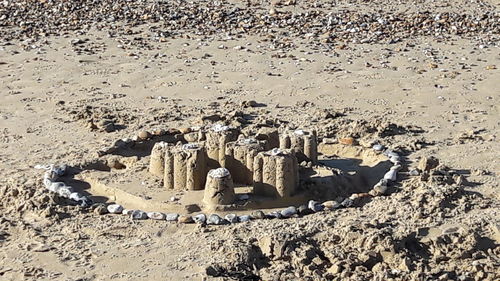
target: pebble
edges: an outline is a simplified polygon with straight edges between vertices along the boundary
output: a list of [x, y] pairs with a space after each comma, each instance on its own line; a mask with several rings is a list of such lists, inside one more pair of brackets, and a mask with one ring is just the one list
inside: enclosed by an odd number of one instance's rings
[[225, 220], [218, 215], [216, 214], [211, 214], [208, 218], [207, 220], [207, 224], [216, 225], [224, 224], [223, 223], [224, 221]]
[[139, 140], [144, 140], [148, 139], [151, 135], [149, 132], [145, 131], [140, 131], [142, 132], [139, 132], [137, 136]]
[[309, 209], [307, 205], [300, 205], [298, 209], [298, 213], [302, 216], [304, 216], [314, 213], [311, 209]]
[[139, 210], [133, 210], [130, 215], [131, 219], [138, 220], [144, 220], [148, 218], [148, 216], [146, 212]]
[[250, 199], [250, 196], [247, 194], [241, 194], [237, 195], [237, 197], [238, 199], [243, 201], [246, 200]]
[[73, 200], [74, 201], [80, 201], [82, 199], [82, 195], [81, 197], [80, 193], [76, 192], [74, 192], [70, 194], [69, 199]]
[[225, 220], [226, 220], [231, 223], [237, 223], [238, 221], [238, 216], [237, 216], [234, 214], [229, 214], [225, 216]]
[[252, 219], [251, 216], [247, 215], [243, 215], [238, 217], [239, 222], [246, 222], [251, 220]]
[[323, 210], [324, 208], [324, 206], [318, 202], [313, 200], [310, 200], [308, 203], [308, 208], [315, 212], [319, 212]]
[[254, 219], [264, 219], [266, 216], [264, 212], [260, 210], [259, 210], [252, 212], [251, 215]]
[[207, 219], [205, 214], [199, 214], [194, 216], [193, 215], [193, 220], [197, 223], [203, 224], [207, 222], [206, 221]]
[[121, 214], [124, 209], [123, 206], [122, 206], [118, 204], [110, 204], [112, 205], [108, 205], [107, 208], [108, 212], [112, 214]]
[[182, 215], [184, 216], [179, 216], [178, 218], [178, 222], [181, 223], [187, 224], [195, 222], [194, 221], [194, 219], [190, 216]]
[[268, 218], [273, 219], [275, 218], [280, 219], [282, 218], [282, 216], [280, 212], [274, 211], [275, 212], [270, 212], [267, 216]]
[[384, 145], [376, 144], [371, 147], [376, 151], [382, 151], [384, 147], [382, 146]]
[[177, 221], [179, 217], [179, 214], [175, 213], [169, 213], [168, 215], [167, 213], [165, 217], [166, 221]]
[[165, 220], [165, 214], [160, 212], [147, 212], [147, 217], [154, 220]]
[[76, 202], [78, 202], [80, 206], [85, 208], [90, 207], [93, 203], [93, 202], [89, 197], [83, 196]]
[[122, 211], [123, 216], [124, 215], [130, 216], [134, 210], [124, 209]]
[[339, 202], [333, 201], [325, 201], [323, 204], [326, 209], [331, 210], [337, 209], [341, 207], [341, 204]]
[[384, 176], [384, 180], [385, 179], [389, 181], [396, 181], [397, 175], [397, 170], [394, 170], [393, 169], [389, 170]]
[[108, 213], [108, 211], [105, 205], [101, 204], [99, 204], [99, 205], [95, 207], [94, 212], [94, 213], [99, 215], [103, 215], [107, 213]]
[[347, 198], [345, 199], [341, 202], [341, 204], [342, 206], [348, 208], [348, 207], [352, 207], [354, 205], [354, 201], [352, 199], [348, 198]]
[[340, 144], [348, 145], [352, 145], [356, 144], [356, 140], [355, 139], [351, 137], [346, 137], [348, 138], [341, 138], [338, 140]]
[[391, 156], [389, 159], [389, 161], [393, 163], [394, 164], [395, 164], [399, 163], [401, 159], [400, 156]]
[[419, 161], [418, 168], [421, 171], [429, 171], [432, 169], [436, 168], [439, 164], [439, 160], [436, 158], [432, 156], [428, 157], [424, 157]]
[[297, 214], [297, 211], [296, 207], [292, 206], [291, 206], [287, 208], [282, 210], [281, 213], [281, 215], [285, 218], [289, 218]]

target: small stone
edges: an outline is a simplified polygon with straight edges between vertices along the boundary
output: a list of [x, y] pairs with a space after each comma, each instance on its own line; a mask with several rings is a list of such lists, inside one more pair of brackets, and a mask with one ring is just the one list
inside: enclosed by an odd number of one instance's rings
[[124, 215], [130, 216], [132, 214], [133, 210], [123, 209], [122, 212], [123, 216]]
[[400, 156], [392, 156], [389, 158], [390, 159], [388, 160], [394, 164], [400, 163], [401, 161], [401, 160]]
[[137, 136], [139, 140], [145, 140], [149, 138], [150, 137], [150, 133], [146, 131], [142, 131], [140, 132], [139, 132]]
[[292, 206], [289, 207], [281, 211], [281, 215], [285, 218], [289, 218], [295, 215], [296, 213], [297, 215], [297, 211], [296, 207]]
[[240, 222], [246, 222], [251, 220], [252, 219], [251, 216], [247, 215], [241, 215], [243, 216], [239, 216], [238, 219]]
[[340, 144], [348, 145], [352, 145], [356, 144], [356, 140], [355, 139], [351, 137], [346, 137], [348, 138], [341, 138], [338, 140]]
[[269, 15], [273, 16], [277, 14], [277, 12], [275, 8], [273, 6], [271, 9], [270, 7], [269, 14]]
[[188, 142], [197, 142], [199, 138], [199, 136], [198, 132], [193, 132], [185, 134], [184, 135], [184, 139]]
[[181, 223], [187, 224], [192, 223], [194, 222], [193, 218], [191, 216], [187, 216], [183, 215], [184, 216], [179, 216], [178, 218], [178, 222]]
[[112, 214], [121, 214], [124, 209], [121, 205], [117, 204], [110, 204], [112, 205], [108, 205], [107, 208], [108, 212]]
[[165, 220], [165, 214], [160, 212], [147, 212], [148, 219], [149, 218], [155, 220]]
[[281, 219], [282, 217], [281, 213], [276, 211], [268, 213], [266, 217], [271, 219], [278, 218], [276, 219]]
[[157, 129], [153, 130], [152, 134], [156, 136], [160, 136], [165, 135], [166, 131], [163, 129]]
[[206, 221], [207, 219], [205, 214], [199, 214], [194, 216], [193, 215], [193, 220], [197, 223], [203, 224], [207, 222]]
[[424, 157], [420, 160], [418, 165], [418, 169], [422, 171], [429, 171], [432, 169], [436, 168], [439, 164], [439, 160], [436, 158], [432, 156], [428, 157]]
[[313, 200], [310, 200], [308, 203], [308, 205], [309, 209], [310, 209], [315, 212], [319, 212], [323, 210], [324, 208], [324, 206], [318, 202]]
[[496, 65], [489, 65], [484, 68], [487, 70], [495, 70], [497, 68]]
[[326, 209], [331, 210], [337, 209], [341, 207], [341, 204], [339, 202], [333, 201], [325, 201], [323, 204]]
[[136, 220], [144, 220], [148, 218], [148, 216], [146, 212], [139, 210], [133, 210], [130, 215], [131, 219]]
[[234, 214], [229, 214], [225, 216], [225, 220], [226, 220], [231, 223], [237, 223], [238, 221], [238, 216], [237, 216]]
[[309, 209], [307, 205], [300, 205], [298, 209], [298, 213], [302, 216], [304, 216], [314, 213], [311, 209]]
[[383, 146], [379, 144], [374, 144], [372, 148], [376, 151], [382, 151], [384, 147]]
[[249, 100], [247, 101], [246, 101], [243, 103], [245, 107], [255, 107], [259, 104], [254, 100]]
[[94, 212], [94, 213], [99, 215], [103, 215], [108, 213], [108, 211], [105, 205], [101, 204], [99, 204], [99, 205], [95, 207]]
[[238, 200], [240, 200], [244, 201], [249, 199], [251, 197], [247, 194], [241, 194], [237, 195]]
[[375, 185], [370, 193], [371, 195], [376, 196], [386, 195], [388, 192], [388, 187], [385, 185], [377, 185], [379, 184]]
[[251, 215], [254, 219], [264, 219], [266, 217], [264, 212], [260, 210], [259, 210], [252, 212]]
[[392, 170], [390, 170], [384, 175], [384, 179], [388, 180], [389, 181], [396, 181], [397, 177], [397, 172], [398, 171], [390, 169]]
[[345, 199], [341, 202], [341, 204], [342, 206], [348, 208], [348, 207], [352, 207], [354, 205], [354, 201], [352, 199], [348, 198], [347, 198]]
[[207, 220], [207, 224], [216, 225], [218, 225], [223, 224], [223, 220], [224, 221], [219, 215], [215, 214], [211, 214], [208, 218]]
[[179, 214], [175, 213], [169, 213], [168, 215], [167, 213], [165, 217], [166, 221], [177, 221], [179, 217]]

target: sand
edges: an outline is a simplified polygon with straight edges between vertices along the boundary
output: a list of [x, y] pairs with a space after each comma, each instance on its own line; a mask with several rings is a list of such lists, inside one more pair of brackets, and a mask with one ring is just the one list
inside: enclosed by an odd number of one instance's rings
[[[69, 32], [33, 42], [34, 48], [23, 49], [28, 43], [24, 37], [0, 42], [0, 280], [211, 280], [345, 280], [351, 278], [387, 280], [413, 280], [424, 277], [443, 280], [494, 280], [499, 278], [500, 208], [498, 142], [500, 109], [498, 84], [500, 63], [498, 42], [488, 42], [491, 33], [472, 36], [451, 35], [441, 39], [431, 36], [414, 36], [395, 43], [349, 44], [326, 51], [317, 47], [305, 36], [289, 38], [295, 48], [275, 49], [278, 43], [261, 34], [228, 37], [196, 35], [192, 32], [143, 47], [125, 42], [149, 35], [149, 25], [130, 26], [130, 34], [111, 37], [103, 30], [92, 28], [87, 32]], [[64, 204], [56, 197], [44, 191], [41, 171], [34, 169], [37, 164], [66, 164], [78, 168], [96, 166], [97, 152], [123, 138], [131, 137], [143, 130], [182, 128], [203, 125], [201, 116], [218, 115], [228, 122], [235, 122], [234, 111], [242, 111], [253, 124], [269, 124], [296, 127], [318, 127], [320, 136], [337, 138], [375, 136], [363, 128], [381, 129], [376, 135], [379, 141], [392, 148], [404, 151], [408, 168], [416, 167], [422, 157], [433, 156], [467, 180], [462, 184], [442, 184], [443, 178], [428, 181], [404, 176], [390, 194], [350, 208], [288, 220], [260, 220], [238, 225], [205, 227], [148, 220], [136, 222], [119, 215], [98, 215], [93, 212]], [[402, 1], [391, 9], [405, 12], [430, 10], [475, 13], [478, 8], [463, 1], [442, 1], [418, 5]], [[369, 4], [354, 1], [364, 12], [384, 8], [384, 1]], [[147, 192], [163, 192], [161, 182], [146, 182]], [[145, 148], [142, 155], [121, 155], [136, 157], [147, 166], [149, 151]], [[277, 9], [294, 11], [302, 9], [305, 3], [297, 0], [298, 4]], [[246, 108], [239, 104], [253, 99], [263, 106]], [[498, 13], [498, 1], [486, 1], [490, 9]], [[74, 38], [85, 39], [85, 44], [71, 44]], [[354, 9], [345, 0], [339, 8]], [[259, 11], [267, 11], [269, 6], [266, 2]], [[320, 114], [326, 109], [334, 118]]]

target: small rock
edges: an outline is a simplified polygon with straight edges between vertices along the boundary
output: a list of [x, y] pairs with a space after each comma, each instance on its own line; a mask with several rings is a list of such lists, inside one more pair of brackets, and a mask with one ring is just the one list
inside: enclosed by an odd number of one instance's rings
[[247, 215], [241, 215], [243, 216], [239, 216], [238, 219], [240, 222], [246, 222], [251, 220], [251, 216]]
[[240, 200], [245, 201], [243, 200], [247, 200], [251, 197], [247, 194], [240, 194], [238, 195], [237, 196], [238, 200]]
[[313, 200], [310, 200], [308, 204], [309, 209], [310, 209], [315, 212], [319, 212], [323, 210], [324, 208], [324, 206], [318, 202]]
[[123, 209], [122, 212], [123, 216], [124, 215], [130, 216], [132, 214], [133, 210], [125, 209]]
[[339, 202], [333, 201], [325, 201], [323, 204], [326, 209], [331, 210], [337, 209], [341, 207], [341, 204]]
[[298, 213], [302, 216], [304, 216], [314, 213], [311, 209], [309, 209], [307, 205], [300, 205], [298, 209]]
[[103, 215], [108, 213], [108, 211], [105, 205], [101, 204], [99, 204], [99, 205], [95, 207], [94, 212], [94, 213], [99, 215]]
[[206, 223], [206, 221], [207, 219], [205, 214], [197, 214], [199, 215], [193, 216], [193, 218], [194, 222], [202, 224]]
[[179, 214], [175, 213], [169, 213], [168, 215], [167, 213], [165, 217], [166, 221], [177, 221], [179, 217]]
[[264, 212], [260, 210], [259, 210], [252, 212], [251, 215], [254, 219], [264, 219], [266, 217]]
[[243, 101], [242, 104], [244, 107], [255, 107], [259, 104], [254, 100], [247, 100], [249, 101]]
[[278, 218], [276, 219], [281, 219], [282, 217], [281, 213], [276, 211], [268, 213], [266, 217], [271, 219]]
[[112, 214], [121, 214], [124, 209], [121, 205], [117, 204], [110, 204], [112, 205], [108, 205], [107, 208], [108, 212]]
[[296, 213], [297, 215], [297, 211], [296, 207], [292, 206], [289, 207], [281, 211], [281, 215], [285, 218], [289, 218], [295, 215]]
[[345, 199], [341, 202], [341, 204], [342, 206], [348, 208], [348, 207], [352, 207], [354, 205], [354, 201], [352, 199], [348, 198], [347, 198]]
[[183, 134], [186, 134], [191, 132], [192, 131], [191, 128], [182, 128], [178, 129], [179, 132]]
[[372, 148], [376, 151], [382, 151], [384, 147], [383, 146], [379, 144], [374, 144]]
[[436, 158], [432, 156], [428, 157], [424, 157], [420, 160], [418, 165], [418, 169], [422, 171], [429, 171], [432, 169], [436, 168], [439, 164], [439, 160]]
[[139, 140], [145, 140], [149, 138], [151, 136], [149, 132], [145, 131], [140, 131], [137, 136]]
[[237, 223], [238, 221], [238, 216], [237, 216], [234, 214], [229, 214], [225, 216], [225, 218], [228, 222], [233, 223]]
[[207, 224], [218, 225], [222, 224], [224, 220], [218, 215], [216, 214], [212, 214], [208, 217], [207, 222]]
[[165, 220], [165, 214], [160, 212], [147, 212], [147, 214], [148, 218], [156, 220]]
[[133, 210], [130, 215], [131, 219], [136, 220], [144, 220], [148, 218], [148, 216], [146, 212], [139, 210]]
[[396, 181], [397, 177], [397, 172], [398, 171], [390, 169], [392, 170], [390, 170], [384, 175], [384, 179], [388, 180], [389, 181]]
[[178, 222], [181, 223], [187, 224], [192, 223], [194, 222], [193, 218], [191, 216], [187, 216], [183, 215], [184, 216], [179, 216], [178, 218]]

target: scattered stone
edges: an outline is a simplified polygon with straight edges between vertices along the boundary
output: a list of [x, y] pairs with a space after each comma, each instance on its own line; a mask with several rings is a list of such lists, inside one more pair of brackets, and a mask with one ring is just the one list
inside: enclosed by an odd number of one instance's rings
[[130, 216], [134, 210], [123, 209], [122, 212], [123, 216], [124, 215]]
[[130, 215], [131, 219], [136, 220], [144, 220], [148, 218], [148, 216], [146, 212], [139, 210], [133, 210]]
[[124, 209], [121, 205], [117, 204], [110, 204], [112, 205], [108, 205], [107, 208], [108, 212], [112, 214], [121, 214]]
[[202, 224], [206, 223], [206, 221], [207, 219], [205, 214], [200, 214], [193, 216], [193, 218], [194, 222]]
[[341, 203], [342, 206], [348, 208], [353, 206], [354, 205], [354, 201], [352, 199], [348, 198], [344, 199]]
[[264, 219], [266, 216], [264, 212], [260, 210], [256, 210], [251, 213], [251, 216], [255, 219]]
[[225, 220], [226, 220], [230, 223], [237, 223], [238, 221], [238, 216], [237, 216], [234, 214], [229, 214], [225, 216]]
[[247, 215], [243, 215], [238, 217], [239, 222], [246, 222], [251, 220], [252, 219], [251, 216]]
[[139, 140], [145, 140], [149, 138], [151, 136], [149, 132], [145, 131], [140, 131], [142, 132], [139, 132], [137, 136]]
[[103, 215], [108, 213], [108, 211], [105, 205], [103, 204], [98, 204], [94, 209], [94, 213], [99, 215]]
[[324, 206], [318, 202], [313, 200], [310, 200], [308, 203], [308, 208], [315, 212], [319, 212], [323, 210], [324, 208]]
[[397, 171], [395, 170], [391, 169], [384, 175], [384, 179], [390, 181], [396, 181], [397, 177]]
[[181, 223], [186, 224], [193, 223], [194, 221], [193, 217], [184, 215], [183, 216], [179, 216], [178, 218], [178, 222]]
[[384, 149], [383, 145], [378, 144], [374, 144], [372, 148], [376, 151], [382, 151]]
[[331, 210], [337, 209], [341, 207], [341, 204], [339, 202], [333, 201], [325, 201], [323, 204], [323, 205], [326, 209]]
[[289, 218], [297, 214], [297, 210], [296, 207], [292, 206], [289, 207], [281, 211], [281, 215], [285, 218]]
[[419, 176], [420, 174], [419, 170], [417, 169], [412, 169], [411, 171], [410, 169], [409, 175], [412, 176]]
[[218, 225], [223, 224], [224, 220], [219, 215], [215, 214], [211, 214], [208, 218], [207, 220], [207, 224]]
[[300, 205], [298, 209], [298, 213], [302, 216], [304, 216], [314, 213], [313, 210], [312, 210], [306, 205]]
[[165, 216], [166, 217], [164, 213], [158, 212], [147, 212], [147, 217], [154, 220], [165, 220]]
[[281, 213], [276, 211], [275, 211], [268, 213], [266, 217], [270, 219], [281, 219], [282, 217]]
[[179, 214], [175, 213], [168, 213], [170, 214], [166, 214], [165, 218], [167, 222], [168, 221], [174, 222], [172, 221], [177, 221], [179, 217]]

